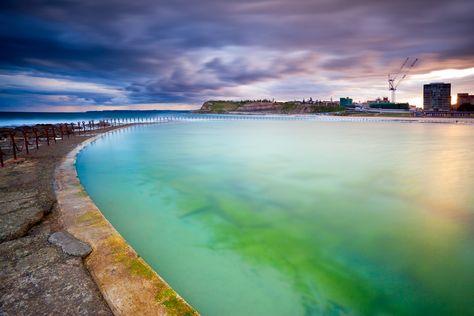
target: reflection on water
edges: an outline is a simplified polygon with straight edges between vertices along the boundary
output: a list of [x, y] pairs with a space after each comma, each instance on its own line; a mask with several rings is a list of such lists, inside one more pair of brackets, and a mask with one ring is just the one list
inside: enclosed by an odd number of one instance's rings
[[104, 214], [143, 257], [187, 300], [204, 315], [425, 314], [474, 314], [471, 301], [474, 290], [474, 215], [474, 130], [472, 126], [421, 124], [278, 121], [217, 122], [191, 122], [139, 127], [106, 136], [80, 154], [77, 167], [81, 181]]

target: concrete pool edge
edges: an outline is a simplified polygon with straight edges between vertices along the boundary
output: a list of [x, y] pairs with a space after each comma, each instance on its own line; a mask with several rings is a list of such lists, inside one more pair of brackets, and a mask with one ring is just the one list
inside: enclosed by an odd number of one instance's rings
[[134, 250], [106, 219], [85, 191], [80, 182], [75, 166], [77, 154], [88, 145], [108, 133], [103, 133], [85, 141], [80, 144], [63, 158], [54, 175], [55, 189], [60, 217], [64, 229], [79, 239], [89, 244], [93, 250], [91, 254], [83, 260], [104, 298], [115, 315], [199, 315], [196, 311], [167, 284]]

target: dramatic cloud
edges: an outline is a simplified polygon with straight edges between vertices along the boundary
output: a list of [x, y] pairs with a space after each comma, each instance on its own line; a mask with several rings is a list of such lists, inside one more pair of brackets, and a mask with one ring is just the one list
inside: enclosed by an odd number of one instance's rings
[[406, 56], [420, 57], [421, 62], [399, 92], [401, 99], [418, 102], [422, 84], [446, 70], [456, 75], [442, 78], [453, 81], [453, 92], [464, 90], [472, 92], [474, 57], [474, 42], [472, 38], [474, 2], [467, 0], [412, 0], [392, 1], [362, 0], [257, 0], [223, 1], [146, 0], [138, 1], [112, 0], [92, 1], [3, 0], [0, 4], [0, 42], [0, 110], [39, 110], [56, 106], [84, 108], [140, 104], [156, 104], [197, 106], [208, 98], [246, 98], [273, 97], [278, 99], [338, 97], [348, 95], [361, 99], [387, 95], [386, 75], [397, 68]]

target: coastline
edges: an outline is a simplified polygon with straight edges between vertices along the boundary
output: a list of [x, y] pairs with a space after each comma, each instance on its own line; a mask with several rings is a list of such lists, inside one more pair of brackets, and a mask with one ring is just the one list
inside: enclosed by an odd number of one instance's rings
[[55, 171], [54, 181], [60, 219], [64, 229], [75, 237], [87, 243], [92, 247], [93, 251], [84, 261], [93, 278], [104, 298], [115, 315], [199, 315], [196, 311], [167, 284], [134, 250], [107, 220], [84, 190], [77, 175], [75, 164], [77, 154], [90, 143], [104, 136], [106, 132], [84, 141], [66, 155]]
[[474, 118], [452, 117], [424, 117], [402, 116], [397, 116], [385, 115], [381, 116], [375, 115], [335, 115], [331, 113], [323, 114], [263, 114], [248, 112], [244, 112], [240, 113], [227, 113], [230, 115], [264, 115], [290, 116], [288, 117], [296, 116], [309, 117], [322, 119], [326, 118], [331, 119], [337, 119], [343, 121], [360, 121], [364, 120], [373, 121], [402, 121], [424, 123], [454, 123], [459, 122], [474, 123]]

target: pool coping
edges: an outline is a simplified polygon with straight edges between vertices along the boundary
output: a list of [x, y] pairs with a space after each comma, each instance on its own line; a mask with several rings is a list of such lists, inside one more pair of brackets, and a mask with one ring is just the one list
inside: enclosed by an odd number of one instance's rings
[[197, 311], [172, 289], [135, 251], [103, 215], [83, 188], [78, 177], [75, 165], [77, 154], [86, 147], [109, 132], [102, 133], [84, 141], [66, 155], [61, 162], [55, 169], [54, 180], [55, 191], [60, 219], [63, 228], [78, 239], [88, 243], [94, 251], [84, 259], [85, 265], [90, 272], [99, 289], [114, 315], [199, 315]]

